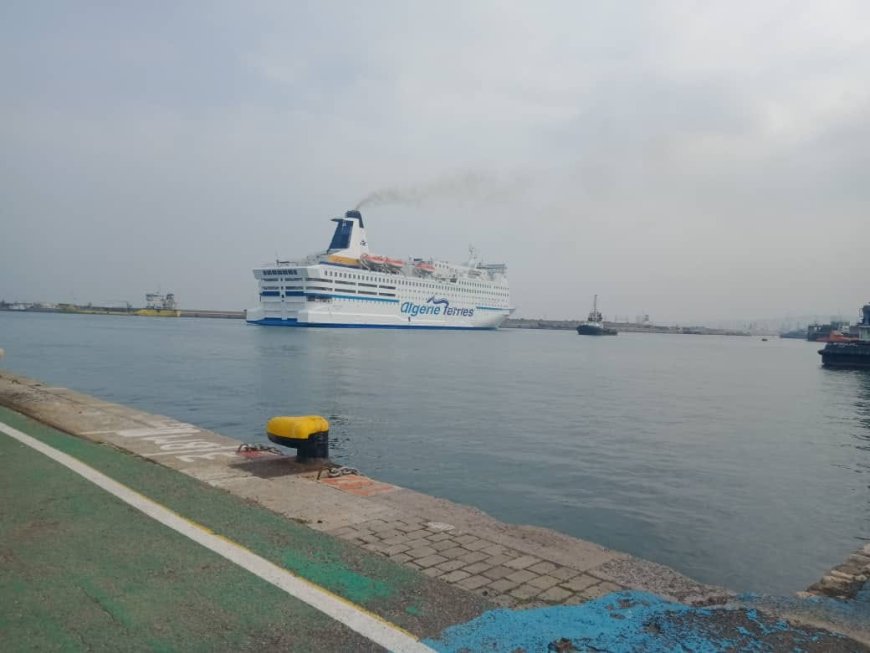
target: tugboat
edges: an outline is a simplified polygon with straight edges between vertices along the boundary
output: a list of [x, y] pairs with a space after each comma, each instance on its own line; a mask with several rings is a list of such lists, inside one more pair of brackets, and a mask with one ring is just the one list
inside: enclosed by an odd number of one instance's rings
[[858, 325], [858, 339], [850, 342], [829, 342], [819, 353], [822, 357], [822, 363], [823, 367], [840, 368], [863, 368], [870, 369], [870, 303], [866, 303], [861, 310], [861, 321]]
[[603, 323], [603, 317], [597, 308], [597, 293], [594, 297], [593, 307], [593, 311], [589, 313], [586, 322], [580, 324], [576, 329], [579, 335], [590, 335], [594, 336], [613, 335], [617, 335], [617, 331], [613, 329], [605, 327]]

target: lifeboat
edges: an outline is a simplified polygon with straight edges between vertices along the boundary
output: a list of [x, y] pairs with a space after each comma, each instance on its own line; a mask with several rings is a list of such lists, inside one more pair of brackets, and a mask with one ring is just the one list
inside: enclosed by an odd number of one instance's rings
[[838, 331], [833, 331], [827, 336], [819, 339], [819, 341], [824, 342], [845, 343], [857, 341], [858, 339], [847, 334], [843, 334], [842, 332]]
[[405, 263], [404, 261], [398, 259], [384, 258], [384, 264], [387, 269], [394, 271], [400, 270], [404, 267]]
[[435, 267], [433, 264], [425, 262], [420, 262], [415, 265], [415, 270], [419, 273], [427, 276], [433, 274], [435, 271]]
[[360, 258], [360, 263], [368, 269], [375, 270], [383, 269], [386, 265], [387, 260], [386, 257], [364, 254]]

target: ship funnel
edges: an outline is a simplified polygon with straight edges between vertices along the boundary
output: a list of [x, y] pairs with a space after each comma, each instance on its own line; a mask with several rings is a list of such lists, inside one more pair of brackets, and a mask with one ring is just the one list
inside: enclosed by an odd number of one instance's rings
[[358, 260], [361, 255], [369, 252], [361, 213], [357, 210], [350, 210], [345, 212], [344, 217], [333, 219], [337, 223], [332, 240], [327, 251], [331, 254], [336, 254], [346, 259]]

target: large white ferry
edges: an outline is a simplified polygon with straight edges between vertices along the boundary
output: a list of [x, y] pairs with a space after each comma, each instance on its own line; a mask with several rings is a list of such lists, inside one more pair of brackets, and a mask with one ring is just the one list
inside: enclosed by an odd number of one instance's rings
[[260, 306], [246, 311], [246, 321], [253, 324], [304, 327], [354, 327], [444, 329], [496, 329], [512, 311], [505, 264], [480, 264], [473, 251], [467, 264], [459, 265], [428, 259], [396, 259], [370, 254], [361, 212], [353, 210], [334, 220], [337, 224], [329, 248], [302, 261], [280, 261], [253, 270], [259, 284]]

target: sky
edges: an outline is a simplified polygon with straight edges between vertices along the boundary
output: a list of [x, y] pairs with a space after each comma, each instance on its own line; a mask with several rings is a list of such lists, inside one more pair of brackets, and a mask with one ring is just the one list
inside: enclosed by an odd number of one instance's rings
[[870, 294], [870, 3], [835, 1], [514, 2], [503, 0], [416, 2], [37, 2], [8, 0], [0, 5], [0, 300], [142, 304], [146, 291], [174, 292], [182, 308], [241, 309], [258, 303], [252, 268], [277, 258], [297, 258], [327, 248], [334, 218], [374, 193], [410, 201], [373, 203], [363, 207], [370, 247], [379, 254], [464, 261], [471, 243], [486, 261], [507, 263], [517, 317], [578, 318], [586, 315], [596, 292], [606, 318], [648, 315], [656, 322], [684, 324], [814, 314], [854, 314]]

